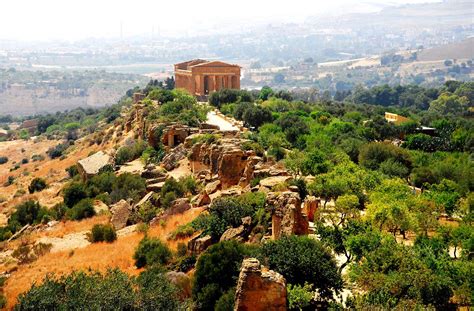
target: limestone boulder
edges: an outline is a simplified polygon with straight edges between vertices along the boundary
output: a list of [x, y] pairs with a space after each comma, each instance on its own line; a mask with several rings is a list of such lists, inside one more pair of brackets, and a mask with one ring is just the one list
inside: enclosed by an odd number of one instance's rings
[[207, 192], [205, 190], [197, 196], [194, 202], [194, 206], [197, 207], [208, 205], [211, 203], [211, 199]]
[[109, 207], [103, 202], [99, 200], [94, 200], [93, 205], [94, 210], [96, 214], [100, 214], [105, 213], [109, 211]]
[[236, 289], [234, 311], [282, 311], [287, 310], [287, 298], [286, 281], [284, 277], [277, 272], [263, 268], [260, 263], [256, 258], [248, 258], [243, 260]]
[[88, 157], [78, 161], [77, 165], [78, 171], [82, 178], [86, 180], [98, 174], [103, 169], [107, 166], [112, 166], [114, 163], [112, 156], [102, 151], [100, 151]]
[[292, 177], [290, 176], [274, 176], [272, 177], [265, 178], [259, 181], [260, 186], [265, 187], [269, 189], [271, 189], [276, 186], [280, 184], [284, 183], [292, 179]]
[[250, 232], [251, 226], [251, 217], [246, 217], [242, 218], [242, 225], [236, 228], [230, 228], [226, 230], [223, 234], [220, 239], [220, 241], [234, 240], [239, 241], [241, 242], [246, 240]]
[[128, 202], [122, 199], [118, 202], [113, 205], [112, 205], [110, 210], [112, 215], [111, 220], [111, 222], [115, 229], [118, 230], [123, 228], [126, 226], [131, 214], [132, 210], [132, 208]]
[[193, 255], [198, 255], [204, 251], [210, 246], [212, 245], [212, 239], [210, 235], [207, 235], [203, 237], [199, 236], [193, 239], [188, 242], [188, 251]]
[[180, 144], [165, 155], [162, 160], [162, 166], [168, 171], [170, 171], [179, 166], [178, 162], [183, 159], [187, 156], [187, 151], [183, 144]]
[[297, 235], [305, 235], [309, 233], [309, 224], [308, 217], [302, 212], [301, 201], [299, 194], [296, 192], [286, 191], [284, 192], [271, 192], [267, 194], [267, 199], [266, 204], [272, 215], [272, 238], [277, 239], [282, 236]]
[[205, 191], [209, 194], [211, 194], [215, 192], [219, 189], [221, 185], [221, 181], [220, 180], [216, 180], [216, 181], [208, 183], [205, 187]]

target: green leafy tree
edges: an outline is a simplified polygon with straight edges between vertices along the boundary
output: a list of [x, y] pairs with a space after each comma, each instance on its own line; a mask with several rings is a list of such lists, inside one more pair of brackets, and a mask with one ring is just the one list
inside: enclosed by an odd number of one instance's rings
[[332, 295], [333, 291], [338, 292], [342, 289], [342, 279], [333, 256], [323, 244], [315, 239], [303, 236], [286, 236], [275, 241], [271, 241], [263, 245], [262, 254], [271, 269], [281, 273], [286, 279], [288, 283], [298, 285], [312, 284], [319, 293], [323, 299], [333, 299]]

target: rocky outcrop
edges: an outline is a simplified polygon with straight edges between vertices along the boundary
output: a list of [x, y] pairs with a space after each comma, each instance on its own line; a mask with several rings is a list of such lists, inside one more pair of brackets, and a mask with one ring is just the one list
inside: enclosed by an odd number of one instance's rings
[[87, 179], [96, 175], [103, 169], [107, 166], [112, 166], [114, 163], [113, 157], [108, 154], [103, 152], [104, 151], [100, 151], [84, 159], [78, 161], [77, 165], [78, 171], [81, 176], [83, 180], [88, 180]]
[[209, 169], [212, 174], [217, 174], [223, 190], [234, 185], [237, 185], [243, 176], [246, 169], [249, 158], [255, 155], [253, 151], [246, 151], [242, 150], [241, 145], [245, 140], [237, 138], [223, 138], [214, 143], [209, 144], [205, 143], [197, 143], [192, 145], [190, 159], [193, 172], [197, 172], [203, 169]]
[[148, 165], [144, 168], [146, 169], [141, 173], [141, 177], [142, 177], [146, 179], [164, 179], [159, 181], [164, 181], [167, 177], [166, 171], [165, 173], [163, 170], [163, 169], [154, 165]]
[[309, 224], [307, 216], [303, 212], [301, 206], [301, 200], [298, 193], [289, 191], [283, 192], [270, 192], [267, 196], [267, 208], [272, 212], [272, 238], [277, 239], [284, 235], [288, 236], [293, 234], [296, 235], [305, 235], [309, 233]]
[[211, 199], [207, 192], [205, 190], [199, 194], [196, 198], [193, 205], [196, 207], [200, 207], [203, 206], [208, 205], [211, 203]]
[[187, 151], [182, 143], [180, 145], [171, 150], [163, 157], [162, 161], [162, 165], [166, 170], [170, 171], [177, 167], [178, 167], [178, 162], [183, 159], [187, 156]]
[[280, 311], [287, 310], [287, 300], [286, 281], [283, 276], [276, 272], [262, 268], [259, 261], [254, 258], [249, 258], [243, 260], [236, 290], [235, 299], [234, 311]]
[[188, 251], [189, 251], [191, 255], [197, 255], [201, 253], [207, 249], [208, 247], [212, 245], [212, 239], [210, 235], [207, 235], [203, 237], [199, 236], [193, 239], [188, 242]]
[[221, 184], [220, 180], [217, 180], [206, 184], [205, 189], [205, 191], [209, 194], [211, 194], [215, 192], [220, 189]]
[[320, 202], [320, 200], [313, 196], [307, 196], [304, 202], [303, 207], [303, 212], [308, 216], [308, 220], [312, 222], [314, 221], [314, 217], [317, 210], [319, 206]]
[[239, 241], [241, 242], [246, 240], [250, 232], [252, 219], [250, 218], [252, 217], [245, 217], [243, 218], [242, 219], [242, 225], [236, 228], [230, 228], [226, 230], [223, 234], [220, 239], [220, 241], [234, 240]]
[[115, 229], [118, 230], [123, 228], [126, 226], [131, 214], [132, 210], [132, 208], [129, 203], [122, 199], [118, 202], [113, 205], [112, 205], [110, 210], [112, 215], [111, 220], [111, 222]]
[[271, 190], [274, 187], [280, 184], [283, 184], [292, 179], [290, 176], [272, 176], [274, 177], [270, 177], [262, 179], [259, 183], [261, 187], [264, 187]]

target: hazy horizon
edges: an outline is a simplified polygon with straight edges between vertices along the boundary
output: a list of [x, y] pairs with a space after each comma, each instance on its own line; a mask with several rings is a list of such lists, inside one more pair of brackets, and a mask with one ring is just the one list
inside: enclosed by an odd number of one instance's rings
[[229, 7], [216, 0], [205, 0], [182, 3], [177, 1], [169, 3], [148, 2], [144, 0], [136, 0], [133, 6], [126, 0], [110, 1], [100, 1], [84, 0], [80, 2], [53, 0], [38, 1], [26, 0], [8, 0], [1, 4], [5, 13], [0, 20], [0, 39], [25, 41], [78, 40], [89, 38], [116, 38], [142, 35], [183, 36], [245, 29], [249, 26], [279, 22], [301, 22], [310, 16], [342, 14], [348, 12], [365, 12], [376, 11], [387, 6], [414, 3], [441, 2], [434, 0], [392, 0], [388, 1], [378, 0], [367, 1], [343, 0], [334, 0], [330, 2], [313, 2], [309, 4], [307, 0], [279, 1], [268, 3], [246, 0], [241, 0], [239, 5]]

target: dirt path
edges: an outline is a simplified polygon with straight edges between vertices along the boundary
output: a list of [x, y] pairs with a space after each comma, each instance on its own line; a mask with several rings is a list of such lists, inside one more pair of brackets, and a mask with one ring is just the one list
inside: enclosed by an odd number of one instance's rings
[[239, 128], [231, 123], [231, 122], [227, 120], [223, 117], [219, 115], [214, 111], [210, 111], [207, 115], [207, 123], [213, 125], [219, 126], [220, 130], [223, 131], [234, 131], [239, 130]]

